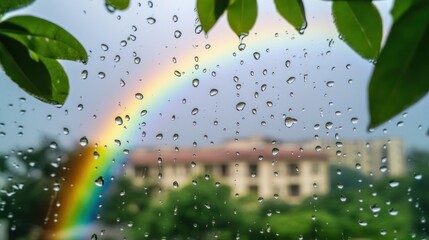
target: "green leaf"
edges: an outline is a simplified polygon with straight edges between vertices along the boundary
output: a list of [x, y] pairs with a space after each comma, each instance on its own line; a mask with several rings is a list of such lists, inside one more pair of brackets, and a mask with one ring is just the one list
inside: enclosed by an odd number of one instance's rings
[[371, 60], [375, 60], [379, 54], [382, 36], [382, 19], [376, 7], [369, 1], [353, 1], [349, 2], [337, 1], [333, 3], [332, 10], [335, 24], [339, 33], [343, 36], [343, 39], [350, 47], [364, 58]]
[[396, 0], [393, 7], [391, 11], [391, 14], [395, 22], [401, 15], [402, 15], [413, 5], [423, 0]]
[[10, 38], [13, 38], [18, 41], [29, 49], [42, 56], [55, 59], [77, 60], [86, 61], [87, 59], [87, 54], [83, 46], [72, 35], [62, 28], [51, 22], [32, 16], [16, 16], [8, 19], [0, 23], [0, 34], [4, 35]]
[[429, 69], [427, 59], [429, 55], [429, 1], [422, 1], [421, 3], [414, 5], [401, 16], [393, 25], [385, 45], [380, 55], [372, 76], [369, 87], [369, 106], [371, 118], [370, 127], [375, 127], [386, 121], [407, 108], [407, 107], [416, 102], [429, 91]]
[[36, 0], [1, 0], [0, 3], [0, 14], [3, 14], [10, 11], [24, 7], [34, 2]]
[[131, 0], [106, 0], [106, 3], [112, 6], [117, 9], [122, 10], [124, 10], [129, 7], [130, 1]]
[[274, 0], [277, 10], [284, 19], [294, 26], [294, 27], [297, 31], [301, 32], [306, 28], [307, 24], [306, 20], [304, 7], [302, 1], [303, 0]]
[[229, 2], [229, 0], [197, 0], [197, 10], [200, 21], [204, 31], [207, 33], [214, 25], [223, 13], [228, 6]]
[[235, 33], [239, 36], [243, 34], [247, 34], [256, 22], [257, 14], [257, 0], [234, 0], [229, 6], [227, 10], [227, 16], [229, 24]]
[[[49, 60], [39, 57], [39, 61], [34, 60], [26, 47], [19, 42], [7, 37], [0, 36], [0, 62], [6, 74], [21, 88], [30, 94], [43, 101], [53, 104], [63, 104], [68, 93], [68, 83], [64, 85], [64, 81], [69, 81], [63, 78], [63, 73], [59, 67], [52, 63], [55, 60]], [[55, 78], [55, 82], [51, 81]]]
[[54, 99], [56, 104], [63, 104], [65, 101], [69, 93], [69, 82], [68, 77], [64, 69], [60, 63], [56, 60], [51, 59], [39, 56], [40, 59], [46, 67], [49, 73], [51, 81], [52, 90], [51, 95], [53, 100]]

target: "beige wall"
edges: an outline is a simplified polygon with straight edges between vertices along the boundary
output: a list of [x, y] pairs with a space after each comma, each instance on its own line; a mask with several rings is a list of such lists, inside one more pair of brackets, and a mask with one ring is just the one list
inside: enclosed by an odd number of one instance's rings
[[[329, 175], [328, 162], [322, 159], [301, 159], [294, 161], [282, 161], [270, 159], [263, 159], [265, 160], [255, 162], [245, 161], [235, 161], [228, 163], [219, 163], [207, 164], [199, 163], [193, 168], [190, 164], [176, 163], [163, 163], [161, 168], [155, 165], [150, 166], [148, 171], [142, 171], [143, 174], [139, 174], [135, 175], [135, 171], [132, 167], [128, 169], [126, 174], [134, 179], [134, 183], [138, 185], [146, 183], [155, 183], [160, 185], [162, 189], [171, 189], [175, 180], [181, 186], [189, 184], [198, 176], [207, 174], [216, 181], [230, 186], [232, 190], [232, 194], [238, 194], [241, 196], [251, 193], [251, 188], [257, 188], [257, 197], [272, 198], [276, 194], [282, 199], [291, 203], [299, 203], [303, 198], [317, 194], [323, 194], [329, 192]], [[296, 175], [291, 175], [288, 169], [290, 164], [298, 164], [299, 170]], [[295, 196], [291, 196], [290, 192], [291, 185], [299, 186], [299, 195]], [[226, 165], [228, 170], [228, 176], [222, 176], [222, 165]], [[256, 175], [252, 176], [250, 165], [256, 165]], [[212, 169], [211, 173], [206, 170], [209, 164]], [[317, 175], [313, 172], [317, 164]], [[162, 174], [162, 178], [158, 178], [160, 171]]]

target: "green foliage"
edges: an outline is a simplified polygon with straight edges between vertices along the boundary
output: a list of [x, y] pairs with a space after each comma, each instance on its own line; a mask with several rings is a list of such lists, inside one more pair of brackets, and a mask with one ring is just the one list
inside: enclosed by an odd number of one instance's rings
[[344, 41], [354, 50], [363, 57], [370, 60], [375, 60], [379, 54], [382, 36], [382, 19], [377, 9], [371, 1], [335, 1], [332, 6], [332, 10], [334, 21], [338, 31], [342, 36]]
[[107, 201], [103, 205], [102, 214], [101, 212], [103, 222], [109, 224], [127, 223], [135, 220], [135, 215], [147, 210], [151, 201], [154, 188], [153, 186], [144, 186], [140, 187], [134, 186], [132, 182], [129, 179], [123, 178], [117, 182], [112, 191], [107, 197]]
[[381, 53], [372, 76], [369, 88], [369, 95], [371, 120], [370, 127], [375, 127], [391, 118], [413, 104], [425, 95], [429, 89], [429, 71], [427, 58], [429, 55], [429, 25], [429, 1], [423, 1], [414, 5], [401, 16], [393, 25], [385, 45]]
[[224, 12], [228, 6], [229, 2], [229, 0], [197, 0], [197, 10], [200, 17], [200, 21], [204, 31], [207, 32], [213, 27], [216, 22]]
[[122, 10], [124, 10], [128, 8], [130, 3], [130, 0], [106, 0], [106, 4], [108, 4], [112, 6], [117, 9]]
[[[20, 43], [9, 38], [8, 37], [0, 36], [0, 61], [7, 75], [19, 86], [30, 94], [41, 100], [54, 104], [60, 104], [64, 103], [66, 97], [69, 89], [67, 76], [63, 73], [64, 71], [56, 60], [40, 59], [35, 59], [36, 55], [35, 54], [31, 55], [27, 48]], [[48, 67], [53, 67], [53, 69], [48, 70]]]
[[257, 16], [257, 0], [236, 0], [231, 2], [229, 6], [227, 11], [227, 15], [228, 21], [230, 26], [237, 35], [240, 36], [243, 34], [248, 34], [250, 30], [256, 22]]
[[62, 105], [65, 101], [69, 92], [69, 84], [67, 75], [63, 68], [56, 59], [77, 60], [86, 61], [88, 57], [84, 48], [72, 35], [62, 28], [48, 21], [32, 16], [16, 16], [0, 22], [0, 62], [5, 72], [17, 85], [30, 94], [43, 101], [49, 103]]
[[32, 16], [16, 16], [8, 19], [0, 23], [0, 34], [18, 41], [28, 49], [34, 52], [38, 55], [54, 59], [77, 60], [84, 61], [88, 58], [85, 50], [78, 40], [73, 37], [72, 35], [62, 28], [48, 21]]
[[[48, 217], [49, 209], [54, 202], [52, 200], [55, 195], [53, 188], [55, 180], [52, 176], [56, 176], [57, 170], [51, 164], [56, 162], [56, 158], [66, 153], [48, 147], [49, 140], [42, 147], [29, 151], [25, 150], [17, 151], [23, 154], [9, 155], [4, 155], [0, 154], [0, 177], [8, 176], [9, 180], [2, 187], [0, 191], [0, 200], [1, 204], [0, 213], [0, 219], [8, 219], [10, 228], [8, 234], [10, 239], [39, 239], [45, 225], [46, 217]], [[19, 165], [19, 170], [15, 167]]]
[[0, 14], [3, 14], [10, 11], [24, 7], [34, 2], [36, 0], [1, 0], [0, 3]]
[[276, 7], [277, 10], [283, 18], [287, 20], [297, 31], [302, 32], [305, 28], [307, 25], [305, 14], [304, 6], [302, 2], [302, 0], [274, 0]]
[[153, 202], [152, 207], [143, 212], [136, 217], [135, 224], [140, 229], [134, 229], [132, 235], [137, 239], [141, 238], [142, 234], [146, 232], [149, 233], [149, 239], [160, 239], [164, 237], [175, 239], [212, 239], [216, 234], [218, 239], [232, 239], [239, 235], [241, 239], [248, 239], [248, 230], [251, 226], [253, 217], [251, 212], [244, 211], [231, 197], [231, 193], [229, 188], [221, 185], [217, 186], [213, 180], [207, 180], [202, 177], [198, 177], [194, 183], [172, 191], [168, 193], [166, 200], [160, 206], [159, 202]]

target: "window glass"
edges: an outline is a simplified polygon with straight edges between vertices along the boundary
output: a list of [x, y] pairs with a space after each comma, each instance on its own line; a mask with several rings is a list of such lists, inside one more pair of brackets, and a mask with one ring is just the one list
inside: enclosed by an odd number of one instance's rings
[[[10, 17], [32, 15], [48, 20], [64, 28], [82, 44], [88, 56], [87, 62], [59, 60], [68, 78], [70, 88], [64, 104], [49, 104], [28, 93], [13, 81], [7, 69], [6, 54], [0, 54], [0, 62], [5, 70], [0, 73], [0, 239], [291, 239], [424, 239], [428, 237], [429, 185], [428, 97], [424, 97], [379, 126], [370, 129], [369, 86], [377, 61], [365, 59], [350, 46], [349, 39], [338, 31], [332, 14], [334, 1], [304, 1], [307, 28], [298, 31], [277, 12], [275, 1], [257, 1], [257, 20], [250, 33], [238, 36], [230, 26], [228, 13], [224, 13], [208, 33], [204, 32], [196, 4], [203, 1], [149, 1], [131, 0], [127, 10], [116, 9], [103, 1], [72, 1], [36, 0], [32, 5], [3, 14], [0, 24], [0, 53], [17, 50], [33, 38], [25, 35], [16, 46], [5, 40], [18, 33], [4, 33], [18, 23], [3, 23]], [[382, 44], [386, 43], [396, 15], [390, 14], [394, 1], [373, 1], [382, 18]], [[50, 61], [33, 50], [17, 51], [39, 63]], [[27, 63], [21, 66], [23, 70], [34, 66]], [[36, 45], [49, 40], [37, 38]], [[56, 50], [54, 45], [49, 45], [48, 52]], [[359, 6], [357, 12], [368, 12]], [[384, 108], [395, 105], [394, 100]]]

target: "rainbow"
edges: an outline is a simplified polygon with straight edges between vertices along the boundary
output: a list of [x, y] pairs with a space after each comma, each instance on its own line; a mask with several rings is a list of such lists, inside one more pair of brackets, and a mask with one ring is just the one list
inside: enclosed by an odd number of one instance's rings
[[[106, 146], [102, 145], [95, 148], [88, 145], [82, 148], [78, 154], [70, 159], [69, 163], [66, 167], [64, 181], [61, 186], [61, 190], [55, 200], [60, 206], [50, 214], [46, 239], [90, 239], [93, 234], [99, 234], [99, 229], [95, 230], [88, 227], [97, 220], [100, 209], [99, 205], [103, 203], [103, 195], [107, 194], [109, 187], [114, 183], [113, 179], [122, 169], [127, 157], [122, 146]], [[130, 121], [124, 121], [123, 125], [118, 126], [113, 119], [109, 118], [97, 129], [100, 134], [96, 137], [109, 141], [114, 145], [113, 139], [126, 139], [132, 136], [132, 132], [140, 127], [139, 122], [142, 109], [149, 109], [145, 117], [146, 123], [150, 123], [152, 119], [156, 116], [155, 112], [163, 108], [164, 101], [159, 100], [164, 96], [173, 96], [192, 88], [191, 81], [195, 78], [202, 77], [201, 69], [205, 67], [212, 67], [218, 64], [228, 67], [231, 62], [246, 58], [252, 58], [253, 51], [246, 50], [241, 52], [237, 49], [238, 40], [228, 28], [228, 33], [222, 34], [210, 42], [232, 42], [227, 47], [221, 46], [221, 51], [207, 50], [188, 53], [182, 56], [177, 56], [177, 62], [160, 71], [153, 71], [147, 75], [143, 75], [142, 80], [137, 87], [143, 90], [144, 99], [139, 100], [131, 93], [126, 101], [127, 111], [131, 117]], [[257, 49], [262, 52], [266, 49], [265, 44], [271, 40], [272, 45], [282, 50], [299, 44], [304, 46], [308, 41], [298, 42], [301, 40], [289, 41], [285, 45], [285, 39], [289, 40], [291, 36], [281, 37], [274, 37], [275, 29], [271, 26], [267, 34], [259, 32], [258, 36], [250, 36], [245, 39], [248, 48]], [[94, 150], [100, 156], [94, 160]], [[195, 70], [195, 63], [201, 66], [199, 70]], [[328, 36], [336, 36], [333, 34], [324, 32]], [[233, 58], [233, 52], [237, 53], [237, 57]], [[100, 178], [104, 179], [104, 184], [101, 184]], [[197, 54], [199, 63], [194, 59]], [[225, 40], [225, 35], [232, 38]], [[179, 75], [175, 70], [181, 71]], [[316, 32], [321, 32], [319, 27]], [[124, 125], [130, 126], [124, 129]], [[167, 61], [172, 62], [170, 57]]]

